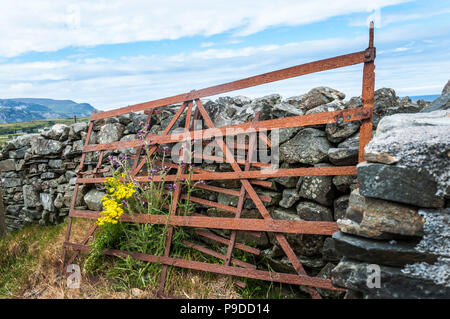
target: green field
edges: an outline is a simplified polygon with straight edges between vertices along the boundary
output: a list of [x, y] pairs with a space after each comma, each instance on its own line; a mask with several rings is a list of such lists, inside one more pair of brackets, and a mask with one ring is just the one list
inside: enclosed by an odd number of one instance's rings
[[[53, 126], [55, 124], [64, 124], [69, 125], [74, 123], [74, 118], [56, 118], [58, 119], [53, 119], [39, 120], [24, 122], [4, 123], [0, 124], [0, 147], [6, 141], [13, 138], [18, 135], [29, 133], [38, 133], [38, 130], [44, 128]], [[77, 118], [77, 122], [84, 121], [88, 121], [89, 117], [84, 117], [80, 118]]]

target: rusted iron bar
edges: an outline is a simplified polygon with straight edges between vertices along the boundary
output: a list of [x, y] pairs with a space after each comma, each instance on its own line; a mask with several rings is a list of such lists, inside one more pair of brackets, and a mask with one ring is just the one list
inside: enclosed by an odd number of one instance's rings
[[[131, 256], [132, 258], [148, 262], [157, 263], [161, 263], [167, 265], [195, 270], [210, 272], [254, 279], [306, 286], [314, 287], [339, 291], [346, 291], [343, 289], [332, 286], [331, 280], [303, 275], [289, 274], [265, 271], [261, 270], [219, 265], [168, 257], [151, 255], [139, 253], [134, 253], [111, 249], [106, 249], [103, 254], [124, 258]], [[68, 242], [65, 242], [64, 247], [86, 251], [90, 251], [92, 249], [88, 246]]]
[[[253, 153], [256, 147], [256, 133], [253, 133], [250, 137], [247, 158], [245, 164], [244, 171], [249, 171], [250, 167], [250, 163], [252, 162], [253, 157]], [[232, 254], [236, 241], [237, 231], [232, 231], [230, 238], [230, 240], [225, 258], [224, 265], [229, 266], [232, 259]], [[241, 216], [241, 215], [245, 200], [246, 191], [244, 186], [241, 186], [237, 207], [237, 211], [235, 217], [238, 220]], [[260, 112], [256, 113], [253, 123], [259, 121]]]
[[[229, 239], [224, 238], [213, 233], [209, 231], [197, 229], [193, 231], [201, 236], [220, 243], [227, 245], [230, 243]], [[239, 243], [235, 243], [235, 248], [238, 249], [251, 253], [255, 255], [260, 255], [261, 251], [259, 249]]]
[[189, 100], [199, 99], [205, 97], [246, 88], [290, 78], [308, 74], [358, 64], [364, 62], [364, 51], [348, 54], [312, 62], [266, 73], [235, 81], [198, 90], [148, 102], [138, 104], [100, 113], [96, 114], [93, 120], [102, 119], [132, 112], [136, 112], [144, 110], [183, 102]]
[[373, 22], [371, 22], [369, 32], [369, 47], [366, 52], [367, 61], [364, 63], [363, 74], [362, 95], [362, 99], [363, 107], [369, 110], [369, 116], [365, 119], [363, 119], [360, 129], [359, 149], [358, 158], [358, 162], [364, 161], [364, 150], [365, 146], [369, 143], [372, 137], [372, 117], [373, 113], [374, 93], [375, 74], [374, 71], [375, 67], [374, 63], [375, 55], [375, 47], [373, 47], [374, 27]]
[[[305, 234], [330, 235], [339, 230], [335, 222], [315, 221], [272, 220], [243, 218], [237, 219], [233, 218], [219, 217], [183, 216], [152, 215], [144, 214], [135, 214], [132, 216], [124, 213], [120, 218], [120, 222], [143, 223], [149, 223], [153, 224], [201, 228], [216, 229], [225, 229], [245, 231], [258, 231], [280, 233]], [[70, 210], [70, 216], [73, 217], [89, 219], [98, 219], [99, 215], [99, 211], [77, 210]]]
[[248, 133], [278, 129], [341, 122], [348, 122], [362, 120], [369, 117], [370, 110], [363, 107], [328, 112], [317, 113], [299, 116], [294, 116], [286, 118], [274, 119], [259, 122], [251, 127], [251, 122], [221, 127], [216, 127], [212, 126], [205, 130], [189, 131], [182, 133], [176, 133], [169, 135], [164, 134], [147, 136], [145, 140], [137, 140], [121, 141], [102, 144], [97, 144], [87, 145], [83, 148], [83, 152], [90, 152], [102, 150], [108, 150], [132, 147], [136, 147], [146, 144], [150, 145], [182, 142], [182, 141], [198, 139], [207, 139], [242, 134], [243, 129]]
[[[218, 209], [234, 213], [235, 215], [237, 212], [237, 208], [235, 207], [211, 201], [196, 197], [192, 196], [190, 196], [189, 199], [192, 202], [199, 203], [199, 204], [211, 207], [218, 208]], [[185, 195], [181, 195], [181, 199], [187, 199], [187, 196]]]
[[[217, 192], [234, 196], [239, 196], [240, 192], [232, 189], [230, 189], [214, 186], [206, 184], [198, 184], [194, 187], [201, 189]], [[260, 199], [264, 202], [271, 202], [272, 198], [269, 196], [259, 195]], [[245, 198], [250, 198], [247, 194]]]
[[[297, 168], [279, 169], [275, 170], [271, 169], [266, 169], [262, 171], [246, 171], [224, 172], [208, 172], [197, 174], [191, 174], [191, 181], [208, 180], [218, 180], [241, 179], [249, 179], [268, 178], [279, 177], [302, 176], [322, 176], [345, 175], [356, 175], [356, 166], [338, 166], [334, 167], [319, 167]], [[107, 178], [81, 178], [76, 181], [78, 184], [103, 183]], [[178, 177], [175, 175], [168, 175], [164, 177], [164, 181], [175, 181]], [[139, 182], [147, 182], [149, 181], [147, 176], [138, 176], [134, 179]], [[161, 176], [155, 176], [152, 181], [161, 181]], [[188, 173], [180, 176], [178, 178], [189, 178]], [[259, 184], [266, 181], [255, 181], [251, 184]]]
[[[222, 254], [210, 249], [200, 245], [184, 240], [183, 239], [183, 243], [187, 246], [197, 250], [208, 255], [224, 260], [226, 259], [226, 256]], [[237, 266], [240, 266], [245, 268], [256, 269], [256, 266], [252, 264], [247, 263], [237, 259], [232, 258], [231, 263]]]
[[[180, 179], [178, 179], [174, 193], [170, 209], [170, 216], [172, 217], [176, 215], [178, 203], [181, 193], [181, 186]], [[173, 235], [173, 230], [174, 232], [173, 226], [170, 225], [168, 228], [168, 232], [166, 238], [166, 242], [164, 254], [165, 257], [169, 257], [171, 247], [171, 243]], [[167, 265], [163, 265], [161, 274], [160, 279], [160, 283], [159, 292], [164, 292], [165, 283], [168, 267]], [[189, 130], [190, 126], [191, 112], [192, 112], [193, 102], [189, 101], [187, 104], [187, 115], [185, 121], [185, 129]], [[177, 174], [178, 176], [184, 173], [185, 167], [179, 166], [177, 170]], [[179, 153], [180, 158], [183, 158], [184, 154], [184, 149], [182, 148]], [[163, 133], [169, 131], [167, 128]], [[172, 122], [175, 123], [172, 119]]]
[[[96, 110], [94, 110], [90, 118], [90, 120], [86, 137], [85, 144], [83, 145], [87, 146], [89, 143], [90, 138], [93, 128], [94, 120], [93, 122], [92, 117], [96, 114]], [[78, 193], [79, 188], [79, 184], [75, 184], [74, 192], [73, 192], [70, 209], [74, 209]], [[68, 222], [65, 237], [65, 241], [69, 241], [70, 240], [70, 236], [72, 224], [72, 219], [70, 215], [70, 213], [68, 217]], [[83, 170], [86, 153], [82, 153], [79, 166], [77, 170], [76, 171], [77, 173]], [[59, 272], [63, 273], [65, 265], [66, 249], [63, 247], [61, 267]]]
[[[94, 233], [97, 229], [98, 227], [96, 223], [89, 229], [89, 230], [82, 242], [82, 245], [86, 245], [88, 242], [92, 237]], [[77, 257], [79, 253], [79, 252], [77, 249], [69, 260], [67, 264], [69, 265], [73, 263]]]
[[[209, 155], [192, 153], [192, 157], [195, 158], [206, 160], [213, 161], [217, 163], [227, 163], [226, 159], [222, 157]], [[251, 162], [251, 166], [263, 168], [268, 168], [272, 166], [270, 163]], [[238, 164], [243, 165], [245, 165], [245, 161], [241, 160], [237, 160]]]

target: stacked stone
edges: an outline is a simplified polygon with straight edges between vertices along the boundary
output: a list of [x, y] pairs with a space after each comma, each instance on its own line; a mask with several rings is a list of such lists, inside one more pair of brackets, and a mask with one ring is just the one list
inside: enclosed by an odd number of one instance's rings
[[[58, 124], [43, 133], [23, 135], [5, 143], [0, 164], [3, 180], [4, 200], [7, 212], [7, 226], [9, 231], [23, 227], [27, 223], [55, 224], [61, 222], [68, 213], [75, 183], [75, 170], [80, 161], [81, 153], [87, 133], [87, 123], [77, 123], [69, 126]], [[269, 179], [274, 182], [272, 189], [255, 186], [258, 193], [270, 197], [271, 201], [265, 204], [273, 218], [313, 221], [336, 221], [345, 215], [351, 191], [356, 189], [356, 176], [313, 176], [309, 177], [285, 177]], [[253, 120], [255, 112], [261, 111], [260, 120], [264, 120], [362, 107], [361, 98], [354, 97], [346, 101], [343, 93], [327, 87], [317, 87], [305, 94], [284, 99], [278, 94], [252, 99], [243, 96], [231, 97], [221, 97], [214, 101], [206, 99], [203, 104], [217, 127], [243, 123]], [[339, 166], [356, 165], [358, 156], [360, 122], [345, 122], [337, 124], [316, 125], [308, 127], [283, 129], [279, 131], [280, 168]], [[332, 239], [317, 235], [287, 235], [288, 240], [309, 274], [328, 278], [340, 258], [335, 252]], [[143, 114], [131, 114], [95, 121], [90, 139], [91, 144], [130, 140], [135, 140], [147, 117]], [[380, 89], [375, 92], [374, 112], [377, 124], [382, 115], [418, 111], [429, 104], [425, 102], [413, 103], [407, 98], [400, 99], [392, 89]], [[252, 242], [264, 251], [263, 257], [274, 270], [295, 272], [274, 238], [265, 234], [257, 238], [241, 231], [238, 240]], [[75, 207], [81, 209], [102, 210], [100, 198], [105, 194], [102, 185], [81, 185]], [[172, 119], [179, 105], [173, 105], [152, 116], [150, 133], [159, 135]], [[196, 196], [236, 207], [238, 197], [201, 190], [196, 192]], [[235, 216], [229, 213], [197, 204], [196, 211], [213, 216]], [[247, 198], [242, 217], [261, 218], [252, 201]], [[223, 163], [202, 163], [201, 168], [213, 171], [231, 171], [230, 165]], [[86, 170], [94, 169], [99, 157], [99, 151], [86, 154]], [[239, 190], [241, 186], [239, 181], [226, 180], [210, 182], [218, 186]], [[104, 163], [109, 155], [135, 155], [135, 149], [122, 149], [114, 151], [104, 151]], [[174, 127], [184, 127], [185, 116], [181, 116]], [[211, 155], [223, 155], [218, 152]], [[268, 137], [275, 139], [275, 135]]]
[[[450, 172], [449, 168], [450, 148], [450, 112], [444, 101], [436, 111], [414, 114], [398, 114], [383, 118], [379, 123], [376, 135], [366, 147], [365, 162], [358, 165], [357, 173], [359, 188], [352, 191], [345, 216], [338, 220], [339, 231], [333, 235], [334, 245], [338, 254], [345, 256], [332, 271], [332, 280], [335, 285], [349, 289], [349, 296], [368, 298], [450, 298]], [[373, 264], [379, 265], [379, 287], [374, 277]]]
[[87, 123], [81, 122], [69, 126], [62, 124], [56, 124], [51, 129], [40, 134], [28, 134], [19, 136], [5, 143], [2, 150], [2, 160], [0, 164], [0, 170], [2, 174], [3, 198], [6, 209], [6, 222], [8, 231], [19, 229], [28, 223], [53, 224], [61, 222], [68, 213], [75, 182], [75, 175], [74, 170], [79, 162], [83, 144], [82, 137], [86, 135]]

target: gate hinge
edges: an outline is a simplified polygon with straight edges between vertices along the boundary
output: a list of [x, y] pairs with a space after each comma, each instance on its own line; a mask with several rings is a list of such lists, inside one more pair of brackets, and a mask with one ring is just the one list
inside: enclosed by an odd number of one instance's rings
[[364, 55], [364, 62], [373, 62], [375, 60], [376, 54], [376, 48], [374, 47], [370, 47], [366, 49]]

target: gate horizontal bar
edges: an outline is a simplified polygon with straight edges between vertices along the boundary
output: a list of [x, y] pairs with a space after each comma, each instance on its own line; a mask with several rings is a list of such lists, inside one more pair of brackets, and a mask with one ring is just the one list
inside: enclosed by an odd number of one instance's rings
[[[249, 278], [270, 281], [307, 286], [332, 290], [345, 291], [344, 289], [338, 288], [333, 286], [331, 280], [322, 278], [312, 277], [304, 275], [288, 274], [236, 267], [208, 263], [161, 256], [138, 253], [134, 253], [111, 249], [107, 249], [103, 253], [108, 255], [125, 258], [129, 256], [135, 259], [155, 263], [159, 263], [171, 266], [196, 270]], [[90, 251], [92, 247], [69, 242], [65, 242], [63, 247], [84, 251]]]
[[223, 84], [213, 86], [206, 88], [161, 99], [155, 100], [100, 113], [93, 114], [90, 120], [97, 120], [120, 115], [132, 112], [136, 112], [149, 109], [201, 98], [227, 92], [238, 90], [299, 76], [362, 63], [365, 61], [365, 50], [360, 52], [352, 53], [331, 58], [316, 61], [287, 68], [266, 73]]
[[[234, 218], [210, 217], [204, 216], [177, 216], [136, 214], [132, 215], [124, 214], [120, 217], [120, 221], [124, 222], [145, 223], [165, 225], [191, 227], [219, 229], [225, 229], [245, 231], [260, 231], [280, 233], [305, 234], [330, 235], [338, 231], [337, 222], [317, 221], [276, 220], [253, 219], [243, 218], [238, 219]], [[68, 216], [89, 219], [99, 219], [99, 211], [78, 210], [73, 209]]]
[[[330, 167], [310, 167], [304, 168], [272, 169], [266, 169], [259, 171], [224, 172], [210, 172], [190, 175], [186, 174], [178, 175], [166, 175], [163, 180], [170, 182], [184, 178], [192, 181], [207, 180], [218, 180], [241, 179], [252, 179], [263, 178], [299, 176], [320, 176], [343, 175], [356, 175], [356, 166], [334, 166]], [[99, 183], [103, 183], [107, 178], [80, 178], [75, 182], [79, 184]], [[139, 182], [149, 182], [148, 176], [137, 176], [133, 179]], [[151, 179], [155, 182], [161, 181], [161, 176], [156, 176]]]
[[101, 144], [93, 144], [84, 146], [83, 153], [88, 152], [92, 152], [102, 150], [110, 150], [141, 146], [146, 144], [151, 145], [158, 144], [175, 143], [187, 140], [194, 140], [205, 139], [243, 134], [243, 130], [249, 133], [258, 132], [262, 130], [266, 131], [276, 129], [333, 123], [340, 122], [348, 122], [366, 119], [370, 117], [370, 108], [359, 107], [355, 108], [329, 112], [324, 112], [305, 115], [282, 118], [255, 122], [249, 122], [233, 125], [186, 132], [182, 133], [176, 133], [169, 135], [153, 135], [149, 136], [144, 140], [138, 140], [120, 141]]

